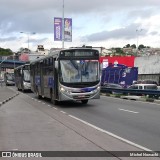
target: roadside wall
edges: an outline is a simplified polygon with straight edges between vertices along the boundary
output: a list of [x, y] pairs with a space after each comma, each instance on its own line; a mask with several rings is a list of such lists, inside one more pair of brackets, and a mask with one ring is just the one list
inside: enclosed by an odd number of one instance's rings
[[151, 55], [153, 56], [138, 57], [135, 58], [134, 65], [136, 67], [138, 67], [138, 74], [160, 74], [160, 56], [158, 55]]
[[152, 55], [150, 56], [140, 57], [136, 57], [134, 62], [134, 66], [137, 67], [138, 67], [138, 80], [150, 79], [153, 80], [157, 81], [158, 84], [160, 84], [160, 56], [158, 55]]

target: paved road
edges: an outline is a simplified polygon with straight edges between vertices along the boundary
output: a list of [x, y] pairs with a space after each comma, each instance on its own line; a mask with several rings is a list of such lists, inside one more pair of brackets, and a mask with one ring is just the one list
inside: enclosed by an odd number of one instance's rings
[[[159, 116], [160, 114], [160, 105], [156, 104], [131, 101], [106, 97], [101, 97], [101, 99], [99, 100], [91, 100], [87, 105], [83, 105], [79, 103], [72, 103], [68, 102], [68, 103], [65, 102], [58, 106], [56, 106], [58, 109], [63, 111], [85, 121], [105, 130], [138, 144], [150, 149], [156, 151], [160, 150], [160, 126], [159, 128], [160, 120]], [[36, 98], [36, 96], [32, 93], [26, 93], [30, 96]], [[51, 104], [48, 100], [42, 100], [49, 104]]]
[[[29, 97], [28, 95], [33, 96], [32, 92], [27, 95], [20, 93], [20, 94], [4, 104], [0, 108], [0, 151], [36, 151], [108, 151], [106, 152], [112, 156], [110, 157], [103, 157], [81, 158], [77, 157], [71, 158], [65, 158], [66, 160], [71, 159], [77, 160], [84, 159], [88, 160], [89, 159], [102, 159], [100, 160], [107, 159], [112, 160], [118, 159], [125, 160], [132, 159], [136, 159], [140, 160], [145, 159], [160, 159], [155, 157], [151, 158], [137, 157], [132, 158], [124, 157], [112, 157], [113, 153], [112, 151], [143, 151], [136, 147], [111, 136], [107, 134], [103, 131], [86, 124], [82, 123], [66, 113], [61, 111], [63, 109], [69, 110], [76, 107], [77, 111], [82, 109], [84, 111], [82, 113], [86, 111], [90, 108], [94, 108], [96, 107], [94, 103], [85, 106], [81, 104], [77, 103], [73, 103], [63, 104], [56, 109], [53, 105], [49, 105], [49, 101], [42, 101]], [[63, 157], [55, 159], [64, 159]]]

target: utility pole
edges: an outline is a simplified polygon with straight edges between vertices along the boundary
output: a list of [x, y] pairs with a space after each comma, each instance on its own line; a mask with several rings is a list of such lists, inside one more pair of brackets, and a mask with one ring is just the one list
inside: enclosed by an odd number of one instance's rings
[[36, 34], [36, 32], [28, 33], [30, 32], [19, 32], [22, 33], [27, 34], [28, 42], [28, 53], [29, 51], [29, 41], [30, 43], [29, 39], [29, 35], [32, 34]]
[[63, 0], [62, 9], [62, 48], [64, 48], [64, 0]]

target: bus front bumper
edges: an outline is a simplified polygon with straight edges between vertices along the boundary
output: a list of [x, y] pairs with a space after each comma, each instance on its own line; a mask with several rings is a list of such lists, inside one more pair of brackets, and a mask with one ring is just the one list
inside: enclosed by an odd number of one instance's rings
[[60, 100], [60, 101], [73, 100], [78, 101], [85, 100], [89, 99], [87, 100], [92, 99], [99, 99], [100, 97], [100, 88], [96, 87], [98, 88], [94, 90], [89, 92], [80, 93], [76, 93], [64, 91], [60, 91], [60, 98], [59, 96]]

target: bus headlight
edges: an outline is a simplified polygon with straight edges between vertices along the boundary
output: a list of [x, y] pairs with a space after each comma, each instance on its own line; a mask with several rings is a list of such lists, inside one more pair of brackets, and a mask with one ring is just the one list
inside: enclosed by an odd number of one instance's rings
[[71, 91], [66, 89], [62, 87], [60, 87], [60, 91], [64, 93], [69, 94], [71, 93]]
[[25, 82], [22, 83], [24, 84], [22, 85], [27, 86], [27, 83]]
[[63, 92], [65, 92], [65, 89], [62, 87], [60, 87], [60, 91]]
[[99, 87], [98, 85], [97, 90], [100, 90], [100, 86]]

